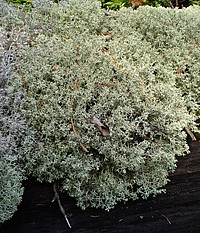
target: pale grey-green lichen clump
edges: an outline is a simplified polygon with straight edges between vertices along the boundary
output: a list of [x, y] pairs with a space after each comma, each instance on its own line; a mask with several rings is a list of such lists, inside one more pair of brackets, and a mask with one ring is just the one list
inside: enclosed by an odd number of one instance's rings
[[[70, 195], [76, 198], [79, 206], [84, 209], [88, 207], [99, 207], [108, 210], [114, 207], [117, 202], [140, 197], [146, 198], [151, 195], [155, 195], [163, 191], [163, 187], [168, 181], [168, 175], [175, 170], [177, 157], [188, 153], [188, 147], [184, 127], [195, 129], [195, 112], [198, 108], [199, 101], [200, 71], [198, 64], [200, 49], [199, 45], [200, 7], [191, 7], [185, 10], [145, 7], [134, 11], [130, 9], [124, 9], [118, 12], [101, 10], [99, 1], [85, 1], [71, 0], [60, 4], [36, 5], [30, 13], [17, 14], [19, 26], [24, 33], [22, 37], [22, 45], [18, 51], [16, 70], [13, 74], [15, 91], [22, 93], [23, 104], [20, 108], [20, 116], [28, 122], [28, 126], [34, 133], [26, 135], [18, 148], [20, 155], [20, 164], [27, 173], [35, 176], [38, 180], [52, 182], [60, 179], [63, 189]], [[103, 136], [101, 132], [91, 121], [92, 116], [107, 128], [108, 136]], [[15, 27], [15, 22], [12, 18], [4, 22], [5, 27]]]
[[0, 159], [0, 223], [11, 218], [13, 214], [17, 209], [17, 207], [21, 201], [23, 192], [22, 184], [21, 184], [23, 177], [22, 173], [21, 172], [13, 162], [8, 159], [2, 159], [2, 156]]
[[23, 172], [18, 163], [18, 159], [20, 155], [18, 150], [24, 137], [31, 134], [25, 121], [20, 115], [20, 109], [23, 104], [23, 98], [21, 92], [15, 92], [12, 86], [12, 78], [13, 68], [15, 64], [15, 49], [13, 44], [19, 36], [18, 32], [14, 30], [7, 32], [5, 30], [1, 24], [0, 31], [0, 42], [1, 40], [0, 49], [0, 117], [0, 223], [12, 217], [13, 213], [17, 210], [17, 205], [21, 202], [23, 191], [22, 185], [22, 181], [24, 178]]

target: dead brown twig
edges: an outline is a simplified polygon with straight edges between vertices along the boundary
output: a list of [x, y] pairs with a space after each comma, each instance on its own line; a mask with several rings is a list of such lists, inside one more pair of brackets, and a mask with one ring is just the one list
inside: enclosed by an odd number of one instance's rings
[[73, 88], [73, 92], [75, 92], [77, 89], [80, 83], [82, 78], [79, 78], [79, 79], [76, 84], [75, 84]]
[[28, 97], [31, 97], [27, 87], [25, 83], [25, 80], [21, 69], [18, 65], [17, 68], [19, 72], [19, 76], [20, 75], [23, 87]]
[[71, 228], [72, 228], [67, 216], [63, 207], [60, 200], [57, 189], [58, 188], [56, 182], [53, 186], [54, 191], [55, 195], [54, 200], [53, 198], [52, 202], [56, 200], [57, 200], [59, 207], [62, 213], [63, 214], [66, 221], [70, 229]]
[[117, 60], [114, 56], [114, 54], [113, 56], [107, 48], [104, 48], [103, 51], [104, 55], [105, 55], [109, 58], [112, 63], [119, 66], [119, 64]]
[[71, 120], [72, 129], [74, 133], [75, 135], [76, 133], [76, 129], [75, 128], [73, 118], [71, 113], [70, 122]]
[[185, 127], [185, 130], [190, 137], [191, 137], [192, 141], [196, 141], [197, 140], [195, 136], [192, 132], [188, 127]]
[[170, 225], [172, 224], [168, 217], [166, 215], [162, 214], [160, 215], [163, 216], [167, 221]]
[[[71, 111], [70, 122], [71, 120], [72, 129], [75, 135], [77, 134], [77, 131], [75, 127], [73, 116], [72, 112], [73, 110], [72, 105], [70, 100], [70, 105], [71, 105], [70, 107]], [[77, 89], [80, 83], [82, 78], [80, 78], [76, 84], [75, 84], [73, 88], [73, 92], [75, 92]], [[89, 153], [88, 149], [83, 145], [81, 141], [79, 141], [79, 144], [80, 146], [83, 150], [84, 151], [87, 153]]]

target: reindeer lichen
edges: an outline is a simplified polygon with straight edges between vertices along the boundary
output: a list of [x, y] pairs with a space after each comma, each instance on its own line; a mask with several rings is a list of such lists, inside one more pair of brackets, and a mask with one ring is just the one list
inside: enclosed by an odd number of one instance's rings
[[[112, 208], [120, 201], [134, 200], [140, 197], [145, 198], [162, 192], [164, 186], [168, 181], [168, 175], [175, 170], [177, 157], [190, 152], [186, 140], [185, 127], [196, 128], [195, 122], [196, 118], [195, 112], [199, 107], [199, 71], [198, 60], [200, 51], [199, 42], [199, 19], [200, 7], [190, 7], [185, 10], [144, 7], [137, 10], [126, 9], [116, 12], [102, 10], [98, 1], [87, 0], [85, 1], [71, 0], [57, 4], [36, 4], [32, 11], [18, 15], [21, 29], [24, 33], [22, 38], [23, 44], [17, 52], [15, 70], [12, 74], [13, 80], [12, 87], [17, 93], [21, 93], [23, 103], [18, 111], [21, 118], [26, 120], [30, 132], [34, 132], [34, 138], [30, 133], [25, 135], [18, 148], [20, 166], [29, 174], [35, 177], [40, 181], [54, 182], [60, 180], [63, 190], [77, 199], [78, 204], [83, 210], [87, 207], [98, 207], [108, 210]], [[12, 21], [13, 28], [16, 23]]]

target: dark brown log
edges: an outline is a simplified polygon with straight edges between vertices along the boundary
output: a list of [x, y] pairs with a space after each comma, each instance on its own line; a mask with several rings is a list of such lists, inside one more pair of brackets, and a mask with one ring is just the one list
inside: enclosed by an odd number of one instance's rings
[[51, 203], [54, 196], [53, 185], [49, 184], [41, 184], [30, 178], [25, 184], [25, 191], [23, 200], [18, 210], [11, 220], [4, 223], [1, 227], [1, 233], [64, 233], [68, 232], [85, 233], [111, 232], [126, 233], [163, 233], [167, 232], [172, 233], [200, 233], [200, 142], [190, 142], [191, 152], [189, 155], [179, 158], [176, 172], [170, 175], [171, 182], [166, 186], [166, 194], [162, 194], [147, 200], [130, 201], [126, 203], [119, 203], [116, 208], [108, 212], [102, 210], [90, 209], [83, 211], [76, 207], [74, 199], [69, 197], [65, 194], [60, 194], [60, 198], [73, 229], [69, 229], [63, 216], [56, 202]]

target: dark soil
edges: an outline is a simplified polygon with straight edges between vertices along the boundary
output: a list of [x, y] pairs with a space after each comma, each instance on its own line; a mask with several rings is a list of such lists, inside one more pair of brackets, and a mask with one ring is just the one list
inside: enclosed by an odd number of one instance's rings
[[25, 191], [22, 202], [12, 219], [6, 222], [1, 226], [0, 231], [2, 233], [61, 233], [70, 232], [83, 233], [85, 232], [90, 233], [107, 232], [111, 233], [115, 232], [128, 233], [163, 233], [165, 232], [174, 233], [178, 232], [183, 233], [200, 233], [200, 142], [190, 142], [191, 153], [184, 157], [179, 158], [178, 166], [176, 172], [169, 177], [171, 181], [166, 187], [166, 194], [162, 194], [148, 200], [130, 201], [125, 204], [122, 203], [117, 205], [116, 208], [108, 212], [102, 210], [90, 209], [83, 211], [78, 208], [74, 199], [66, 196], [66, 194], [60, 194], [60, 198], [73, 228], [69, 229], [59, 208], [57, 202], [51, 202], [54, 196], [53, 185], [49, 184], [41, 184], [30, 178], [24, 185]]

